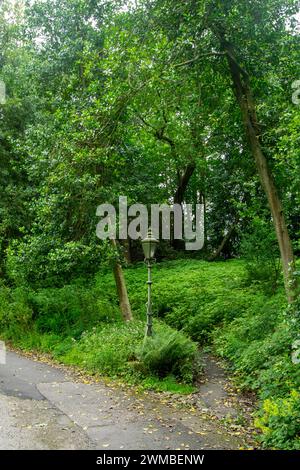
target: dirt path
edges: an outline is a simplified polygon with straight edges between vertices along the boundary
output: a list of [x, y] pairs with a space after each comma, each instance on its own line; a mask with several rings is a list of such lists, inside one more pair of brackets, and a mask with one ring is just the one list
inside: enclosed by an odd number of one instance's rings
[[225, 389], [226, 379], [218, 365], [207, 360], [209, 370], [207, 382], [200, 385], [199, 392], [191, 397], [174, 397], [168, 394], [139, 393], [135, 390], [115, 384], [95, 383], [86, 383], [64, 367], [57, 367], [28, 358], [12, 352], [8, 352], [6, 365], [0, 365], [0, 449], [149, 449], [194, 449], [232, 449], [245, 448], [245, 436], [235, 428], [225, 426], [222, 420], [229, 413], [235, 418], [241, 412], [232, 404], [228, 405], [228, 393]]

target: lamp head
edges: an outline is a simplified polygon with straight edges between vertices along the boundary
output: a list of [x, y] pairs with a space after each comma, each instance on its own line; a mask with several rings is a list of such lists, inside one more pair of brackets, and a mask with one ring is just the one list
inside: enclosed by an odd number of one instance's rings
[[153, 259], [154, 257], [158, 242], [158, 241], [153, 235], [151, 228], [149, 228], [148, 231], [146, 238], [141, 241], [142, 245], [145, 259], [148, 260]]

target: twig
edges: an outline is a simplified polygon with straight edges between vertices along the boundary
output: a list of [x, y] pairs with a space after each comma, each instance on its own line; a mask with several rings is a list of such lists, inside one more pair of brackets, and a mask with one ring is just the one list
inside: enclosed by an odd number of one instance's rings
[[225, 52], [211, 52], [203, 54], [197, 56], [194, 58], [178, 64], [175, 64], [174, 67], [179, 67], [188, 65], [197, 61], [201, 59], [202, 58], [212, 56], [222, 56], [226, 54]]

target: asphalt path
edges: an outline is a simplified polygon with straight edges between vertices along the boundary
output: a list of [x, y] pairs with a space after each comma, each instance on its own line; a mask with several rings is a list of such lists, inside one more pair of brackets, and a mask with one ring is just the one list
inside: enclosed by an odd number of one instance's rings
[[8, 351], [5, 365], [0, 364], [0, 449], [134, 449], [138, 450], [183, 449], [236, 449], [243, 445], [238, 437], [229, 434], [214, 421], [193, 413], [174, 409], [168, 405], [167, 401], [150, 394], [143, 394], [102, 383], [86, 383], [77, 379], [68, 370], [37, 361]]

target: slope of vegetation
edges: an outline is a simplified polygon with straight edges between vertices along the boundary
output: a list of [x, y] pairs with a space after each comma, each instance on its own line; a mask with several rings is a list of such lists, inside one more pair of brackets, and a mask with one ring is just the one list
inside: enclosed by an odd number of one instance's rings
[[[264, 431], [264, 441], [267, 446], [286, 449], [299, 448], [299, 395], [300, 381], [299, 366], [291, 362], [292, 345], [298, 334], [288, 319], [286, 301], [282, 287], [274, 294], [266, 293], [260, 283], [249, 283], [245, 261], [238, 260], [211, 263], [199, 260], [175, 260], [156, 264], [153, 269], [154, 281], [153, 297], [155, 314], [154, 328], [157, 339], [150, 348], [150, 356], [142, 353], [145, 328], [146, 268], [142, 263], [126, 270], [126, 277], [135, 320], [125, 324], [121, 321], [113, 276], [109, 271], [99, 272], [89, 286], [80, 282], [58, 288], [25, 291], [18, 289], [12, 290], [2, 287], [0, 324], [2, 337], [13, 341], [16, 345], [28, 349], [39, 349], [68, 364], [79, 365], [89, 372], [98, 373], [155, 389], [188, 393], [193, 390], [193, 379], [201, 369], [201, 359], [195, 353], [195, 344], [188, 337], [202, 346], [210, 346], [214, 352], [227, 359], [239, 387], [257, 392], [261, 403], [261, 408], [256, 417], [256, 425]], [[174, 329], [184, 333], [176, 333]]]

